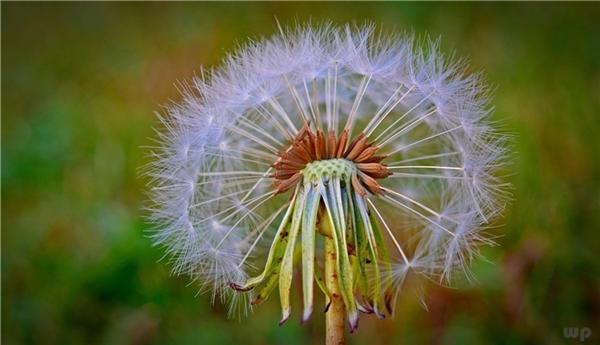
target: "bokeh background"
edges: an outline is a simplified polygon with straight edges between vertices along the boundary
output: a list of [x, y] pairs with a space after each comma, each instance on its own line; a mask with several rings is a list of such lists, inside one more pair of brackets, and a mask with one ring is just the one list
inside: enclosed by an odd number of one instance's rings
[[216, 66], [226, 53], [250, 37], [273, 34], [277, 19], [284, 24], [297, 21], [329, 19], [336, 23], [373, 21], [388, 30], [396, 29], [442, 37], [442, 50], [469, 57], [473, 70], [484, 70], [490, 83], [495, 86], [495, 115], [515, 137], [515, 157], [510, 179], [514, 186], [514, 203], [502, 220], [500, 246], [483, 250], [490, 262], [480, 261], [473, 267], [479, 282], [454, 289], [426, 285], [423, 296], [428, 312], [413, 293], [405, 293], [395, 320], [378, 321], [364, 316], [358, 333], [349, 337], [350, 344], [563, 344], [580, 342], [563, 336], [563, 327], [589, 327], [593, 334], [585, 343], [600, 343], [600, 4], [592, 3], [190, 3], [2, 3], [2, 343], [10, 344], [321, 344], [324, 333], [322, 314], [306, 326], [300, 326], [297, 311], [286, 325], [278, 328], [279, 307], [274, 298], [258, 308], [250, 318], [229, 320], [220, 304], [211, 306], [209, 296], [197, 294], [198, 287], [186, 277], [172, 277], [159, 249], [153, 247], [144, 233], [148, 228], [141, 213], [147, 181], [137, 171], [148, 161], [143, 146], [152, 144], [153, 128], [160, 125], [152, 113], [165, 104], [181, 99], [175, 84], [198, 74], [200, 66]]

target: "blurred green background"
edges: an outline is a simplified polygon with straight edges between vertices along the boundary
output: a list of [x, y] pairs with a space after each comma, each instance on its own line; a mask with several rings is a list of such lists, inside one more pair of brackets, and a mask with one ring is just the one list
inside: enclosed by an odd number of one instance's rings
[[188, 80], [203, 66], [217, 65], [225, 53], [250, 37], [273, 34], [279, 22], [330, 19], [337, 23], [371, 20], [387, 29], [407, 29], [442, 37], [442, 50], [470, 58], [473, 70], [484, 70], [490, 83], [496, 87], [495, 114], [516, 137], [512, 181], [515, 201], [503, 220], [501, 246], [483, 250], [492, 263], [479, 261], [474, 268], [480, 282], [456, 290], [426, 285], [424, 298], [430, 310], [425, 312], [412, 292], [404, 295], [395, 320], [378, 321], [363, 316], [358, 333], [349, 337], [350, 344], [556, 344], [579, 343], [563, 336], [563, 327], [589, 327], [593, 334], [585, 343], [599, 343], [600, 333], [600, 5], [596, 3], [370, 3], [2, 3], [2, 343], [8, 344], [321, 344], [324, 331], [322, 314], [300, 327], [297, 309], [289, 323], [278, 328], [279, 306], [273, 298], [245, 320], [228, 320], [221, 305], [210, 306], [210, 296], [196, 295], [198, 288], [185, 277], [171, 277], [160, 248], [153, 248], [143, 232], [148, 228], [141, 215], [146, 179], [138, 177], [138, 168], [148, 161], [142, 146], [151, 144], [152, 128], [159, 125], [153, 113], [171, 100], [180, 100], [175, 83]]

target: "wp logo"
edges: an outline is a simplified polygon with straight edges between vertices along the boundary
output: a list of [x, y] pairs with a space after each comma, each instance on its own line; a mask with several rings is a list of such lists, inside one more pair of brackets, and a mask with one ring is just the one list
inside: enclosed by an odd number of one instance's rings
[[567, 328], [563, 328], [563, 336], [568, 339], [579, 339], [580, 342], [584, 342], [587, 339], [592, 335], [592, 332], [590, 328], [586, 327], [581, 328], [575, 327], [571, 327]]

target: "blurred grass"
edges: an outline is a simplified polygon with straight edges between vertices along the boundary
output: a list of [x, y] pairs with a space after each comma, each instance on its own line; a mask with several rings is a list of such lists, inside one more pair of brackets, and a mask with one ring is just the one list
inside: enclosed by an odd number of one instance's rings
[[184, 277], [169, 277], [169, 266], [159, 260], [163, 254], [144, 237], [145, 224], [140, 214], [146, 181], [137, 177], [137, 169], [148, 161], [141, 146], [150, 144], [153, 126], [159, 125], [152, 114], [163, 104], [179, 98], [174, 82], [191, 78], [201, 67], [214, 65], [241, 41], [275, 32], [275, 17], [281, 22], [328, 19], [338, 23], [371, 20], [387, 29], [406, 29], [441, 37], [443, 50], [470, 57], [473, 70], [485, 70], [488, 80], [496, 87], [495, 114], [516, 137], [516, 155], [512, 179], [516, 200], [503, 221], [501, 247], [484, 250], [494, 264], [479, 261], [474, 268], [480, 280], [477, 285], [457, 290], [428, 286], [425, 298], [430, 310], [425, 312], [411, 293], [403, 297], [396, 320], [377, 321], [365, 316], [358, 333], [350, 337], [351, 343], [387, 344], [398, 343], [565, 344], [562, 327], [591, 327], [593, 334], [588, 343], [600, 341], [600, 27], [600, 6], [596, 3], [418, 3], [2, 3], [2, 341], [6, 344], [291, 344], [320, 343], [323, 337], [322, 314], [303, 327], [296, 317], [281, 328], [276, 325], [279, 311], [276, 303], [265, 303], [247, 320], [227, 320], [222, 306], [211, 307], [209, 295], [195, 296], [197, 288]]

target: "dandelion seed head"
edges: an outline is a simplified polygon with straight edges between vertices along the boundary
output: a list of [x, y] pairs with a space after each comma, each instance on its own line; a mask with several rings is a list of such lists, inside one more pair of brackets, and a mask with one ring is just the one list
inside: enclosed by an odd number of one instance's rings
[[[271, 38], [250, 41], [225, 58], [220, 67], [202, 73], [189, 85], [182, 86], [183, 101], [168, 108], [161, 120], [164, 130], [158, 133], [159, 146], [152, 151], [154, 160], [147, 170], [151, 180], [150, 220], [157, 225], [152, 240], [166, 249], [176, 274], [189, 274], [201, 284], [202, 290], [212, 291], [213, 300], [233, 299], [247, 307], [232, 306], [233, 314], [265, 299], [278, 282], [269, 277], [290, 274], [295, 245], [300, 246], [303, 272], [318, 269], [320, 263], [306, 239], [299, 240], [308, 232], [318, 232], [317, 222], [330, 220], [334, 230], [343, 237], [340, 255], [349, 261], [354, 256], [361, 265], [372, 264], [363, 277], [349, 270], [352, 283], [341, 286], [353, 328], [356, 321], [352, 310], [373, 311], [379, 316], [390, 311], [404, 279], [410, 271], [436, 281], [449, 281], [456, 270], [466, 273], [481, 244], [490, 244], [483, 230], [500, 214], [510, 198], [507, 185], [499, 175], [508, 155], [507, 138], [495, 129], [496, 124], [490, 120], [489, 93], [480, 75], [467, 73], [465, 61], [443, 55], [438, 40], [417, 40], [412, 34], [380, 33], [374, 25], [342, 26], [306, 24], [283, 29]], [[304, 292], [305, 318], [312, 312], [312, 294]], [[280, 295], [288, 292], [281, 279]], [[286, 320], [290, 307], [282, 304]], [[348, 269], [342, 259], [338, 270]]]

